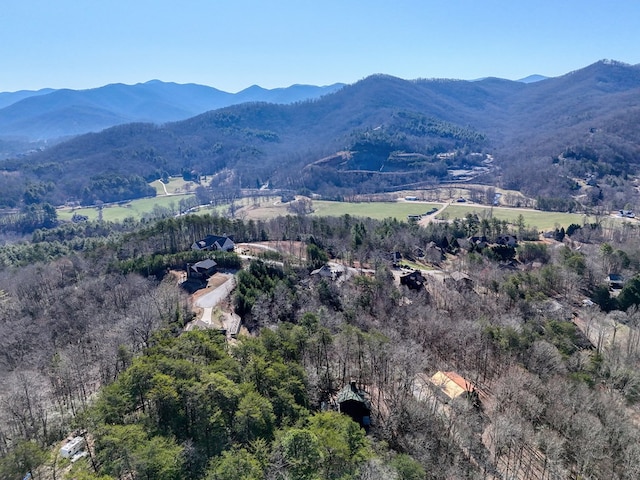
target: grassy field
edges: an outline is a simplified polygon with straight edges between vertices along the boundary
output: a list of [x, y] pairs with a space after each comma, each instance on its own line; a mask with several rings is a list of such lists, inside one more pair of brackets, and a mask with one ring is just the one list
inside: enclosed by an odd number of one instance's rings
[[[105, 205], [103, 209], [103, 219], [106, 221], [121, 221], [129, 217], [140, 219], [145, 213], [151, 213], [156, 205], [166, 208], [172, 208], [177, 211], [179, 201], [184, 198], [188, 198], [191, 196], [160, 196], [156, 197], [133, 200], [123, 205]], [[89, 219], [94, 220], [98, 218], [98, 210], [94, 207], [89, 208], [77, 208], [73, 209], [63, 208], [57, 210], [58, 218], [62, 220], [70, 220], [75, 212], [81, 215], [86, 215]]]
[[198, 185], [194, 182], [190, 181], [186, 181], [181, 177], [170, 177], [169, 182], [163, 186], [159, 179], [149, 184], [154, 188], [155, 188], [158, 196], [162, 196], [166, 195], [165, 192], [166, 187], [166, 191], [169, 195], [176, 194], [183, 194], [187, 192], [195, 190]]
[[495, 207], [492, 209], [488, 207], [455, 204], [457, 205], [450, 205], [436, 218], [445, 219], [463, 218], [469, 213], [476, 213], [480, 218], [491, 215], [500, 220], [506, 220], [511, 223], [515, 223], [519, 215], [523, 215], [526, 227], [534, 227], [540, 230], [549, 230], [558, 225], [565, 228], [573, 223], [582, 225], [586, 219], [585, 215], [557, 212], [546, 212], [534, 210], [520, 209], [504, 207]]
[[[491, 215], [496, 218], [516, 224], [518, 216], [523, 215], [526, 226], [542, 230], [549, 230], [559, 226], [566, 227], [573, 223], [581, 225], [586, 221], [594, 221], [580, 214], [561, 213], [503, 207], [485, 207], [477, 205], [455, 203], [447, 206], [445, 210], [435, 218], [444, 219], [463, 218], [469, 213], [476, 213], [480, 218]], [[314, 216], [340, 216], [347, 214], [354, 216], [368, 217], [380, 220], [391, 217], [403, 221], [407, 221], [407, 215], [423, 214], [433, 208], [441, 208], [443, 204], [412, 202], [368, 202], [354, 203], [313, 200]], [[145, 214], [151, 213], [156, 205], [165, 208], [170, 208], [177, 211], [179, 201], [193, 195], [178, 195], [170, 196], [160, 195], [156, 197], [135, 200], [123, 205], [108, 205], [103, 208], [103, 220], [108, 221], [121, 221], [129, 217], [140, 219]], [[286, 204], [281, 204], [278, 197], [239, 198], [237, 205], [242, 207], [237, 216], [244, 219], [264, 220], [290, 214]], [[98, 210], [94, 208], [58, 209], [58, 217], [62, 220], [71, 220], [74, 213], [85, 215], [93, 220], [98, 218]], [[211, 208], [204, 208], [195, 213], [211, 213], [215, 210], [222, 215], [228, 209], [228, 205]], [[173, 188], [180, 188], [176, 178]], [[612, 217], [611, 221], [622, 221]], [[186, 183], [180, 178], [182, 185]]]
[[313, 201], [314, 215], [319, 216], [340, 216], [347, 214], [354, 216], [369, 217], [380, 220], [386, 218], [393, 217], [399, 220], [407, 220], [407, 215], [414, 215], [423, 214], [433, 208], [437, 208], [441, 205], [428, 203], [398, 202], [370, 202], [354, 203], [323, 201]]
[[[195, 195], [177, 195], [167, 196], [163, 194], [152, 198], [137, 199], [121, 205], [105, 205], [103, 209], [103, 220], [118, 222], [130, 217], [138, 219], [152, 212], [155, 206], [172, 209], [177, 212], [179, 203], [181, 199], [191, 198]], [[274, 218], [278, 216], [287, 214], [286, 206], [282, 205], [274, 213], [268, 209], [280, 197], [258, 197], [260, 213], [254, 215], [248, 214], [245, 219], [256, 218]], [[94, 207], [80, 207], [75, 209], [61, 208], [57, 210], [59, 220], [70, 221], [74, 213], [87, 216], [91, 220], [97, 220], [99, 211]], [[229, 204], [212, 207], [201, 207], [199, 211], [193, 211], [194, 214], [210, 214], [214, 212], [222, 215], [228, 210]], [[254, 200], [250, 198], [241, 198], [235, 203], [250, 213], [254, 205]], [[238, 217], [243, 218], [242, 212], [239, 212]]]

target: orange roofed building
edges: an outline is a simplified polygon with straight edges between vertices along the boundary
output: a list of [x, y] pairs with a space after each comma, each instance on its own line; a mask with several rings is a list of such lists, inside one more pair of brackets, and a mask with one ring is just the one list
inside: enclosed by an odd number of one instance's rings
[[437, 371], [430, 379], [431, 383], [436, 387], [436, 392], [445, 403], [461, 397], [470, 399], [476, 402], [478, 397], [475, 387], [473, 384], [454, 372], [445, 372]]

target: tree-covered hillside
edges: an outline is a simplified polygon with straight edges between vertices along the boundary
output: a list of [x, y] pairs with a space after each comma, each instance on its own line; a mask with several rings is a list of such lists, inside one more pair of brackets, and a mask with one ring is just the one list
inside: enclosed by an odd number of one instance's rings
[[[544, 242], [527, 225], [472, 215], [426, 226], [389, 219], [382, 221], [346, 216], [334, 218], [291, 216], [257, 222], [204, 215], [117, 224], [86, 222], [35, 232], [31, 242], [0, 247], [0, 477], [20, 480], [30, 470], [35, 478], [201, 478], [205, 479], [248, 478], [436, 479], [455, 478], [637, 478], [639, 430], [634, 422], [640, 401], [638, 307], [640, 303], [638, 230], [635, 224], [611, 225], [605, 222], [559, 228]], [[172, 272], [203, 258], [213, 259], [223, 268], [238, 269], [236, 290], [222, 309], [240, 316], [245, 330], [234, 340], [214, 330], [192, 330], [192, 320], [200, 314]], [[242, 261], [237, 255], [190, 251], [192, 240], [222, 230], [240, 242], [271, 242], [240, 248], [261, 251], [260, 257]], [[367, 432], [336, 408], [340, 391], [352, 382], [371, 408]], [[85, 436], [92, 454], [72, 464], [57, 455], [64, 438], [73, 432]], [[461, 378], [463, 395], [448, 401], [436, 380], [446, 374]], [[322, 275], [316, 270], [327, 262], [332, 275]], [[610, 275], [624, 283], [609, 290]]]
[[[252, 103], [215, 110], [178, 123], [160, 126], [136, 124], [115, 127], [98, 134], [85, 135], [35, 154], [2, 163], [3, 170], [17, 176], [22, 184], [54, 182], [55, 186], [46, 199], [55, 204], [71, 200], [104, 201], [108, 198], [128, 199], [145, 193], [134, 189], [112, 189], [86, 195], [100, 179], [120, 178], [132, 182], [192, 172], [210, 175], [225, 170], [237, 187], [251, 187], [268, 182], [278, 188], [313, 189], [320, 193], [354, 190], [366, 182], [366, 191], [387, 189], [405, 185], [453, 179], [449, 170], [474, 168], [468, 154], [492, 154], [499, 168], [482, 177], [485, 182], [547, 196], [570, 196], [578, 174], [585, 170], [599, 183], [611, 184], [611, 176], [635, 174], [637, 166], [637, 134], [635, 109], [640, 83], [639, 67], [607, 62], [601, 62], [564, 76], [528, 84], [490, 78], [479, 81], [431, 80], [408, 81], [382, 75], [370, 77], [317, 100], [287, 105]], [[559, 161], [567, 151], [591, 151], [587, 163], [576, 157], [568, 162]], [[349, 161], [337, 164], [317, 162], [338, 153]], [[7, 194], [0, 201], [8, 206], [16, 202], [15, 196]], [[458, 162], [445, 162], [433, 156], [441, 153]], [[589, 160], [602, 165], [603, 169], [590, 168]]]

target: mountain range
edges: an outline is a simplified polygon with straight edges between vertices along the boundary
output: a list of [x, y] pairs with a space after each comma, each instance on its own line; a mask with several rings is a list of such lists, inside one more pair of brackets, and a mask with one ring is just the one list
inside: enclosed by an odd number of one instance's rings
[[96, 132], [115, 125], [137, 122], [163, 123], [185, 119], [210, 110], [246, 102], [263, 102], [287, 104], [316, 98], [338, 90], [344, 84], [336, 84], [327, 86], [295, 85], [286, 88], [266, 89], [255, 85], [236, 93], [229, 93], [204, 85], [170, 83], [154, 80], [133, 85], [113, 84], [94, 89], [80, 90], [62, 89], [58, 90], [46, 89], [35, 91], [21, 91], [10, 93], [0, 93], [0, 138], [19, 138], [31, 140], [49, 140], [91, 132]]
[[[538, 195], [565, 197], [575, 188], [575, 177], [604, 178], [608, 175], [626, 175], [636, 173], [640, 156], [640, 67], [611, 61], [601, 61], [577, 71], [531, 83], [492, 78], [475, 81], [449, 80], [406, 80], [386, 75], [371, 76], [313, 100], [289, 104], [245, 103], [212, 110], [184, 120], [162, 124], [132, 123], [81, 136], [27, 156], [3, 162], [4, 178], [11, 174], [12, 185], [37, 181], [49, 186], [46, 195], [57, 202], [76, 198], [86, 202], [130, 198], [145, 190], [124, 188], [167, 175], [186, 174], [214, 174], [218, 186], [254, 187], [266, 182], [279, 187], [311, 190], [334, 196], [455, 180], [451, 171], [476, 171], [482, 181]], [[53, 94], [47, 94], [32, 99], [37, 101]]]

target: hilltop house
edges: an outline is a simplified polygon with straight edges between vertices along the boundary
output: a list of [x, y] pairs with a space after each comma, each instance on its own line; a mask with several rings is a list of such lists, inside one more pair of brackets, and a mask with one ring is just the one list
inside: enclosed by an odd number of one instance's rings
[[187, 264], [187, 277], [190, 278], [205, 279], [211, 276], [216, 273], [217, 268], [217, 264], [214, 260], [210, 259], [206, 259], [193, 264]]
[[336, 280], [342, 275], [344, 271], [337, 266], [333, 267], [325, 264], [321, 268], [311, 271], [310, 275], [332, 280]]
[[204, 239], [194, 242], [191, 247], [192, 250], [211, 251], [215, 250], [226, 251], [233, 251], [235, 245], [233, 240], [231, 237], [223, 236], [211, 235], [207, 235]]
[[425, 283], [425, 279], [420, 271], [416, 270], [400, 277], [400, 281], [401, 285], [406, 285], [409, 289], [418, 290], [423, 288]]
[[356, 382], [353, 380], [347, 385], [340, 390], [337, 395], [337, 402], [339, 407], [339, 411], [349, 416], [362, 427], [367, 431], [370, 425], [371, 405], [365, 392], [357, 387]]

